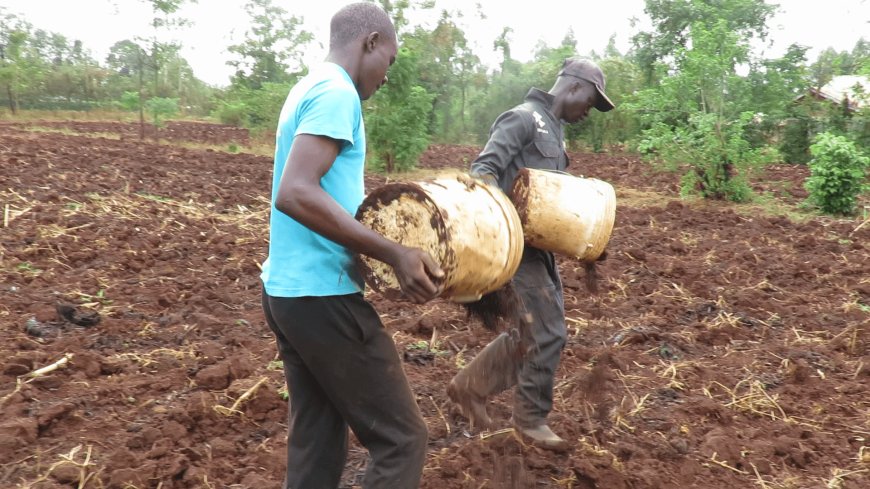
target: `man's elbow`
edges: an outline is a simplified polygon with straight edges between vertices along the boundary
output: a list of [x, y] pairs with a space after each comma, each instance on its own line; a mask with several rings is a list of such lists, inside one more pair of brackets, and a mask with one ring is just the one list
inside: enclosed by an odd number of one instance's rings
[[302, 201], [300, 189], [294, 189], [282, 189], [276, 197], [275, 204], [276, 209], [290, 217], [296, 219], [298, 216], [302, 208]]

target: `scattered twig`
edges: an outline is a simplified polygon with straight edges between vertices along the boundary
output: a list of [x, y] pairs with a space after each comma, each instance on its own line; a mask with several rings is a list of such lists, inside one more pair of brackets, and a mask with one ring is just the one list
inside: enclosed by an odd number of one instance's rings
[[769, 489], [769, 487], [762, 477], [761, 476], [757, 468], [754, 463], [749, 463], [752, 467], [757, 479], [757, 483], [759, 484], [762, 489]]
[[262, 377], [259, 381], [246, 391], [235, 401], [231, 407], [227, 408], [223, 406], [217, 405], [212, 408], [217, 412], [229, 416], [236, 414], [243, 414], [238, 409], [242, 404], [252, 397], [261, 385], [268, 381], [268, 377]]
[[717, 452], [714, 452], [711, 456], [709, 460], [711, 462], [722, 467], [743, 475], [749, 475], [749, 473], [741, 469], [736, 468], [731, 466], [725, 461], [721, 461], [716, 459]]
[[13, 396], [21, 390], [22, 382], [20, 377], [16, 379], [16, 385], [13, 391], [1, 398], [0, 399], [0, 408]]
[[96, 472], [90, 472], [89, 468], [93, 466], [91, 460], [92, 446], [88, 444], [83, 462], [76, 461], [78, 452], [83, 448], [81, 444], [71, 449], [69, 453], [60, 455], [60, 460], [48, 467], [47, 471], [30, 484], [28, 487], [32, 487], [41, 482], [47, 481], [49, 477], [58, 467], [66, 465], [72, 465], [79, 468], [78, 489], [84, 489], [91, 478], [96, 475]]
[[21, 376], [21, 378], [29, 378], [25, 383], [29, 382], [36, 378], [52, 372], [67, 364], [72, 358], [73, 354], [67, 352], [62, 358], [55, 362], [47, 366], [38, 369], [28, 373]]
[[843, 487], [842, 483], [844, 479], [853, 475], [870, 472], [870, 469], [863, 469], [848, 471], [841, 471], [841, 469], [836, 469], [836, 467], [833, 471], [833, 476], [826, 484], [826, 489], [839, 489]]
[[450, 425], [445, 416], [441, 408], [437, 404], [434, 399], [430, 394], [429, 398], [436, 410], [445, 425], [448, 437], [452, 431]]
[[849, 235], [851, 237], [859, 230], [869, 222], [870, 222], [870, 217], [869, 215], [867, 219], [866, 219], [853, 230]]
[[516, 432], [513, 428], [505, 428], [496, 431], [490, 432], [484, 432], [479, 435], [480, 439], [483, 440], [496, 436], [504, 434]]

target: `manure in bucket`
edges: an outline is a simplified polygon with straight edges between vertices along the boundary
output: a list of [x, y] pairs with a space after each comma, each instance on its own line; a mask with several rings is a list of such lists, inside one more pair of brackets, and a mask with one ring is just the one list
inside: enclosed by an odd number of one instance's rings
[[[445, 273], [441, 297], [459, 302], [473, 301], [505, 284], [518, 268], [523, 249], [523, 235], [520, 221], [515, 209], [506, 195], [463, 175], [411, 182], [395, 182], [376, 188], [363, 201], [356, 214], [357, 220], [390, 240], [428, 252]], [[401, 298], [402, 294], [398, 280], [390, 266], [366, 256], [360, 256], [357, 263], [367, 284], [388, 298]]]

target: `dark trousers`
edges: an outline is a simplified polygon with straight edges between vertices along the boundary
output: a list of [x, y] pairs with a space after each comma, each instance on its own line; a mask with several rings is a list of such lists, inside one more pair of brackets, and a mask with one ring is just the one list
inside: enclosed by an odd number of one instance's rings
[[349, 426], [371, 456], [363, 481], [365, 489], [410, 489], [419, 487], [427, 447], [427, 429], [407, 380], [393, 340], [386, 332], [377, 313], [361, 294], [322, 297], [277, 298], [263, 292], [263, 306], [267, 321], [275, 335], [289, 390], [289, 430], [285, 489], [333, 489], [338, 487], [347, 456]]
[[553, 406], [554, 375], [567, 339], [562, 288], [554, 258], [551, 253], [526, 247], [520, 267], [512, 280], [523, 307], [531, 320], [522, 330], [499, 334], [472, 362], [480, 365], [479, 370], [488, 374], [482, 386], [478, 380], [476, 390], [480, 395], [491, 396], [515, 386], [513, 415], [514, 423], [530, 428], [544, 423]]

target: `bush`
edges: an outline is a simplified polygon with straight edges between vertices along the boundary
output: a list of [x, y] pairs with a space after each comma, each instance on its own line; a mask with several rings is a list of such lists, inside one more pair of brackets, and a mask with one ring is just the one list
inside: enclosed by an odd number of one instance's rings
[[132, 112], [138, 111], [140, 102], [140, 97], [138, 92], [129, 91], [125, 91], [122, 95], [119, 103], [122, 108], [127, 111]]
[[214, 116], [223, 124], [225, 124], [240, 127], [246, 127], [248, 123], [247, 106], [242, 102], [224, 102], [216, 109]]
[[856, 198], [868, 188], [865, 182], [870, 159], [859, 151], [853, 142], [844, 137], [825, 132], [818, 135], [815, 142], [809, 149], [813, 157], [809, 164], [811, 175], [804, 184], [809, 193], [809, 202], [825, 213], [837, 215], [849, 215], [854, 213], [856, 205]]
[[796, 117], [785, 120], [780, 147], [785, 162], [796, 164], [807, 164], [810, 158], [809, 148], [811, 141], [810, 133], [811, 129], [810, 120], [808, 117]]
[[235, 86], [225, 95], [225, 99], [218, 107], [213, 114], [221, 123], [256, 130], [274, 130], [277, 126], [279, 116], [283, 105], [292, 85], [285, 83], [263, 83], [259, 89], [253, 89], [242, 86]]
[[390, 173], [396, 171], [408, 171], [415, 167], [419, 157], [428, 147], [429, 141], [426, 131], [426, 126], [431, 109], [432, 97], [425, 89], [419, 86], [412, 86], [401, 99], [395, 99], [387, 93], [382, 94], [379, 104], [373, 107], [368, 117], [366, 126], [369, 151], [369, 166], [372, 170]]
[[162, 127], [163, 121], [177, 114], [179, 110], [177, 98], [152, 97], [145, 102], [145, 109], [152, 117], [154, 126], [158, 127]]
[[752, 120], [753, 114], [748, 112], [742, 114], [738, 120], [724, 121], [716, 114], [698, 112], [690, 116], [687, 124], [676, 126], [659, 123], [644, 131], [637, 149], [643, 154], [663, 162], [665, 170], [684, 171], [681, 190], [683, 195], [698, 195], [710, 199], [725, 199], [737, 202], [744, 202], [751, 199], [752, 193], [747, 181], [747, 176], [754, 168], [778, 159], [778, 152], [769, 148], [752, 148], [743, 135], [745, 127]]
[[366, 111], [367, 160], [370, 170], [389, 172], [412, 170], [416, 165], [419, 157], [425, 150], [429, 143], [427, 128], [432, 110], [432, 103], [434, 96], [418, 84], [419, 73], [416, 56], [409, 52], [406, 48], [402, 48], [400, 55], [390, 71], [390, 82], [373, 97], [366, 102]]

